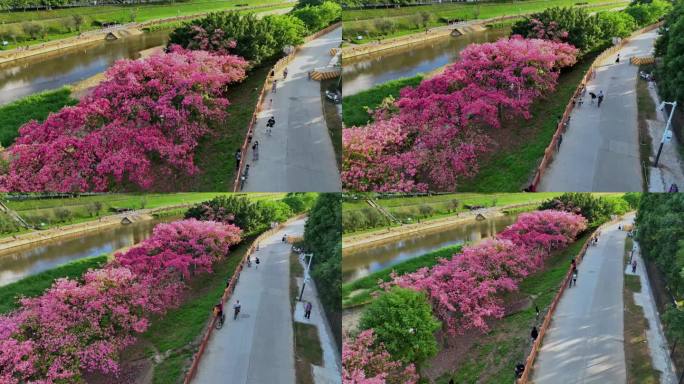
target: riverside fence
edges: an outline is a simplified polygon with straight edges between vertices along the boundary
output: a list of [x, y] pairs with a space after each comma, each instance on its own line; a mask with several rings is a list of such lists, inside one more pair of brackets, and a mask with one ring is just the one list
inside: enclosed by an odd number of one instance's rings
[[552, 161], [559, 148], [559, 142], [566, 131], [569, 124], [569, 118], [575, 106], [576, 101], [586, 87], [587, 83], [595, 77], [596, 69], [604, 60], [613, 55], [621, 49], [633, 38], [639, 35], [657, 28], [663, 24], [660, 22], [635, 31], [627, 38], [621, 40], [618, 44], [611, 47], [605, 50], [598, 56], [594, 60], [592, 64], [573, 94], [566, 107], [558, 123], [557, 128], [549, 144], [545, 150], [542, 159], [537, 168], [530, 184], [524, 190], [535, 192], [545, 172]]

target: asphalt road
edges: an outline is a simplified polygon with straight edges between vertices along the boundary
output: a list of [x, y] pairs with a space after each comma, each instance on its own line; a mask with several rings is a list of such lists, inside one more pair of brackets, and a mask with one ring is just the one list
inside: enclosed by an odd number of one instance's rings
[[[255, 130], [254, 140], [259, 140], [259, 159], [254, 162], [251, 147], [248, 152], [247, 158], [250, 165], [249, 176], [244, 191], [275, 192], [296, 192], [305, 191], [336, 192], [341, 190], [341, 184], [333, 147], [324, 117], [320, 95], [320, 82], [309, 79], [308, 72], [319, 67], [324, 67], [331, 61], [330, 48], [339, 47], [341, 40], [341, 28], [338, 28], [306, 44], [287, 67], [288, 75], [286, 79], [282, 79], [282, 75], [277, 74], [277, 92], [266, 94], [264, 110], [260, 113]], [[276, 123], [270, 136], [266, 135], [266, 122], [273, 115]]]
[[[532, 380], [535, 384], [604, 383], [626, 383], [623, 328], [623, 275], [624, 267], [623, 256], [626, 232], [617, 230], [618, 223], [603, 229], [598, 245], [589, 247], [584, 259], [578, 266], [577, 285], [567, 289], [559, 302], [550, 327], [546, 334], [534, 367]], [[634, 216], [627, 216], [621, 224], [631, 223]]]
[[[224, 304], [226, 315], [226, 323], [222, 329], [214, 331], [203, 356], [193, 383], [200, 384], [253, 384], [257, 383], [280, 384], [295, 384], [292, 319], [289, 297], [289, 257], [291, 249], [291, 244], [280, 242], [283, 234], [302, 236], [304, 230], [305, 218], [290, 224], [260, 244], [260, 249], [252, 257], [252, 267], [243, 271], [231, 300]], [[232, 319], [234, 300], [239, 300], [241, 304], [241, 312], [237, 320]], [[261, 262], [257, 270], [254, 261], [257, 256]]]
[[[653, 30], [634, 38], [619, 51], [621, 59], [619, 64], [615, 63], [615, 55], [608, 57], [597, 70], [596, 77], [588, 83], [583, 106], [575, 108], [571, 114], [570, 124], [562, 140], [560, 150], [545, 173], [538, 187], [538, 191], [642, 191], [642, 177], [639, 150], [637, 114], [636, 85], [639, 67], [629, 64], [630, 56], [645, 56], [651, 54], [658, 30]], [[601, 89], [606, 96], [600, 108], [590, 102], [589, 91], [598, 94]]]

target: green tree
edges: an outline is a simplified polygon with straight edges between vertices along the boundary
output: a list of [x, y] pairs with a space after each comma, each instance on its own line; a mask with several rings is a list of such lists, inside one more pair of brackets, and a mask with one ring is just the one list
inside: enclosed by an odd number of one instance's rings
[[405, 363], [413, 362], [420, 363], [437, 353], [437, 344], [434, 334], [442, 324], [433, 316], [430, 304], [423, 293], [408, 289], [395, 287], [380, 296], [370, 304], [362, 314], [359, 327], [363, 330], [372, 328], [377, 336], [377, 340], [385, 345], [388, 351], [393, 357], [401, 359]]
[[679, 193], [671, 194], [648, 193], [642, 195], [637, 213], [637, 239], [640, 245], [642, 253], [647, 262], [654, 263], [665, 276], [666, 284], [676, 297], [684, 296], [684, 277], [681, 273], [684, 269], [684, 195]]
[[644, 26], [652, 24], [656, 22], [668, 13], [672, 9], [672, 4], [665, 0], [653, 0], [649, 3], [642, 3], [630, 4], [625, 10], [625, 12], [633, 17], [639, 26]]
[[282, 51], [285, 46], [296, 46], [303, 43], [304, 39], [308, 32], [305, 24], [301, 19], [288, 15], [270, 15], [263, 18], [264, 22], [268, 25], [273, 34], [277, 47]]
[[293, 212], [298, 213], [307, 211], [312, 208], [316, 201], [317, 195], [316, 193], [308, 192], [292, 192], [287, 194], [283, 201], [290, 206]]
[[669, 101], [675, 100], [682, 106], [684, 106], [684, 0], [677, 0], [672, 11], [666, 18], [663, 28], [660, 29], [661, 35], [656, 43], [656, 55], [663, 57], [656, 70], [656, 76], [659, 80], [658, 85], [659, 92], [663, 98]]
[[517, 34], [531, 38], [539, 36], [539, 27], [538, 22], [541, 23], [541, 29], [546, 32], [546, 38], [568, 42], [585, 53], [593, 50], [606, 43], [604, 35], [601, 29], [601, 22], [598, 16], [592, 15], [584, 8], [570, 7], [553, 7], [548, 8], [541, 12], [527, 16], [513, 25], [511, 34]]
[[585, 217], [591, 226], [596, 226], [608, 220], [613, 213], [611, 204], [601, 197], [596, 197], [589, 193], [565, 193], [558, 197], [550, 199], [541, 203], [539, 207], [540, 210], [549, 209], [561, 210], [579, 214]]
[[684, 342], [684, 311], [670, 304], [662, 316], [662, 319], [665, 326], [665, 332], [672, 344], [671, 353], [674, 353], [676, 347], [679, 343]]
[[623, 12], [618, 12], [606, 11], [598, 14], [604, 39], [610, 39], [613, 37], [619, 37], [623, 38], [629, 36], [633, 31], [637, 29], [637, 23], [631, 15]]
[[256, 17], [254, 13], [242, 14], [235, 12], [223, 12], [219, 13], [212, 13], [201, 19], [193, 20], [174, 30], [169, 37], [169, 45], [177, 44], [190, 49], [207, 48], [200, 46], [199, 37], [201, 32], [195, 27], [199, 27], [210, 36], [214, 36], [218, 33], [222, 38], [210, 43], [212, 49], [225, 48], [227, 42], [232, 41], [237, 42], [235, 46], [229, 49], [230, 53], [238, 55], [250, 61], [255, 65], [259, 65], [265, 60], [282, 54], [282, 47], [277, 47], [277, 42], [267, 22]]
[[304, 247], [313, 254], [312, 265], [312, 275], [316, 282], [319, 294], [332, 328], [335, 332], [336, 340], [341, 347], [341, 319], [342, 315], [341, 302], [341, 235], [341, 195], [337, 193], [320, 193], [317, 198], [315, 204], [311, 209], [308, 219], [305, 225], [304, 238]]
[[341, 19], [342, 9], [340, 5], [330, 1], [324, 1], [321, 5], [315, 6], [306, 6], [294, 10], [292, 14], [304, 22], [310, 32], [314, 32], [320, 30], [333, 23]]

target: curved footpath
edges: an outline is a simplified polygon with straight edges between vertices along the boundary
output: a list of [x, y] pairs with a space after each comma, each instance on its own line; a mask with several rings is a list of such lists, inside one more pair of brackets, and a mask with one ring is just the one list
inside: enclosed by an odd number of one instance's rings
[[[629, 59], [633, 56], [646, 56], [652, 53], [654, 41], [657, 37], [657, 30], [653, 30], [634, 37], [619, 51], [621, 59], [619, 64], [615, 63], [616, 55], [610, 56], [597, 68], [595, 78], [588, 83], [583, 105], [573, 109], [567, 131], [563, 136], [560, 149], [544, 174], [538, 187], [538, 191], [592, 191], [597, 192], [610, 191], [642, 191], [642, 176], [640, 158], [638, 132], [636, 84], [639, 67], [630, 64]], [[600, 108], [590, 102], [589, 91], [598, 94], [601, 89], [604, 93], [605, 98]]]
[[[284, 234], [299, 236], [303, 234], [306, 218], [293, 222], [260, 243], [260, 250], [253, 253], [253, 259], [258, 256], [261, 262], [257, 270], [253, 262], [251, 268], [245, 268], [242, 273], [230, 300], [224, 304], [226, 323], [223, 328], [213, 333], [201, 360], [193, 383], [204, 383], [209, 384], [220, 383], [243, 384], [261, 383], [278, 384], [295, 384], [293, 333], [289, 286], [290, 282], [289, 261], [291, 245], [280, 241]], [[242, 310], [237, 320], [233, 320], [232, 307], [236, 300], [240, 301]]]
[[[278, 74], [277, 93], [265, 93], [263, 112], [259, 113], [252, 142], [259, 140], [258, 160], [254, 162], [251, 146], [247, 153], [247, 162], [250, 166], [249, 175], [243, 191], [280, 192], [313, 191], [326, 192], [337, 192], [342, 189], [332, 143], [323, 114], [319, 81], [309, 80], [308, 71], [325, 66], [331, 61], [330, 49], [340, 47], [342, 31], [340, 27], [305, 44], [288, 65], [288, 75], [285, 80]], [[271, 136], [266, 135], [266, 122], [273, 115], [276, 122]]]
[[626, 232], [617, 229], [618, 224], [632, 223], [634, 215], [632, 214], [604, 229], [597, 246], [589, 246], [583, 259], [578, 268], [577, 285], [566, 290], [559, 302], [555, 313], [536, 360], [531, 381], [536, 384], [577, 383], [626, 383], [626, 369], [624, 347], [623, 306], [623, 260]]

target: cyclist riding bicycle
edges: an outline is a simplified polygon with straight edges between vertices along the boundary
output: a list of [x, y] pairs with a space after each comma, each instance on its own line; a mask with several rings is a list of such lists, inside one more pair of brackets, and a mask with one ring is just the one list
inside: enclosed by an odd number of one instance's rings
[[214, 311], [214, 315], [218, 318], [221, 323], [223, 323], [225, 316], [224, 318], [223, 308], [223, 304], [219, 302], [219, 303], [215, 305], [213, 311]]

